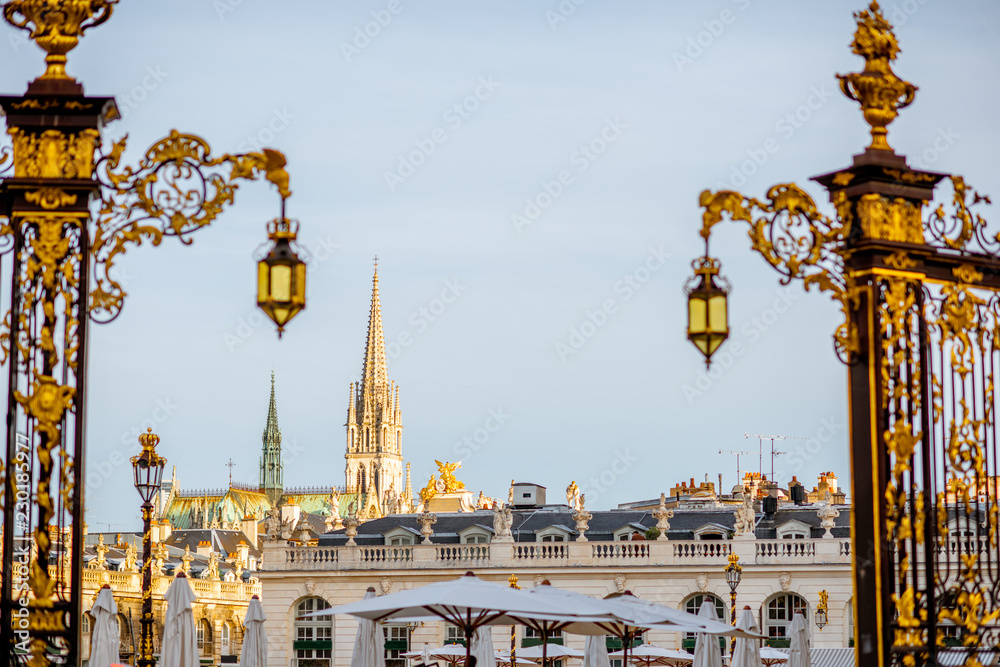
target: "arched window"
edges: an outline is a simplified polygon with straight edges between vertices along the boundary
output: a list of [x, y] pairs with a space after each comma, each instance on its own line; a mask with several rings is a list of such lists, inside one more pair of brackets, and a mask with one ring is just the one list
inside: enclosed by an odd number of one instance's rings
[[296, 606], [295, 619], [295, 638], [293, 645], [296, 661], [294, 667], [327, 667], [331, 664], [332, 642], [332, 617], [302, 618], [307, 613], [327, 609], [331, 606], [326, 600], [316, 597], [311, 597], [300, 601]]
[[764, 606], [764, 634], [770, 638], [784, 638], [789, 637], [789, 630], [795, 614], [801, 613], [805, 615], [808, 623], [808, 603], [800, 596], [793, 593], [780, 593], [769, 599]]
[[[359, 493], [365, 493], [367, 484], [366, 476], [366, 472], [363, 465], [359, 467], [357, 475], [357, 489]], [[360, 499], [359, 502], [360, 505]]]
[[221, 630], [221, 642], [220, 651], [221, 655], [231, 655], [235, 654], [235, 646], [232, 642], [233, 636], [233, 625], [228, 621], [223, 623]]
[[202, 657], [211, 657], [214, 652], [214, 646], [212, 640], [212, 632], [210, 623], [208, 619], [202, 618], [197, 622], [196, 629], [197, 645], [199, 653]]
[[380, 492], [380, 470], [377, 464], [373, 466], [371, 484], [372, 482], [372, 491], [377, 494], [381, 493]]
[[[715, 611], [718, 618], [723, 622], [728, 623], [729, 619], [724, 601], [719, 597], [710, 593], [698, 593], [687, 598], [684, 603], [684, 608], [685, 612], [697, 615], [700, 612], [703, 602], [707, 601], [715, 603]], [[687, 651], [693, 653], [695, 648], [696, 640], [696, 633], [685, 633], [682, 643], [682, 648]], [[725, 638], [720, 638], [720, 651], [723, 655], [727, 653], [727, 646]]]

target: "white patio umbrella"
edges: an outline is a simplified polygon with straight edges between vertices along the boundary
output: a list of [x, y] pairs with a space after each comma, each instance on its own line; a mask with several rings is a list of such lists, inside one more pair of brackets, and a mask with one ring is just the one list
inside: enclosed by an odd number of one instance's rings
[[[740, 637], [736, 640], [731, 663], [731, 667], [761, 667], [758, 640]], [[737, 622], [737, 628], [757, 634], [757, 628], [753, 613], [749, 607], [745, 607]]]
[[[655, 665], [662, 665], [674, 667], [681, 665], [687, 665], [692, 663], [693, 657], [690, 653], [664, 648], [650, 644], [643, 644], [630, 649], [628, 658], [631, 663], [643, 667], [651, 667]], [[617, 658], [625, 656], [625, 650], [611, 652], [608, 657]]]
[[447, 644], [441, 647], [435, 648], [430, 648], [425, 644], [424, 648], [420, 651], [411, 651], [401, 654], [407, 658], [420, 657], [425, 665], [435, 660], [443, 661], [453, 665], [464, 663], [466, 656], [466, 651], [465, 647], [459, 644]]
[[476, 667], [497, 667], [497, 660], [492, 638], [491, 626], [481, 626], [474, 632], [472, 643], [472, 654], [476, 659]]
[[258, 596], [253, 594], [244, 621], [244, 635], [239, 663], [240, 667], [267, 667], [267, 638], [264, 626], [266, 619]]
[[[510, 651], [504, 650], [497, 650], [495, 653], [496, 659], [499, 665], [506, 667], [511, 667]], [[535, 665], [533, 661], [521, 658], [519, 652], [515, 651], [515, 660], [517, 665]]]
[[809, 630], [804, 615], [799, 613], [794, 615], [793, 621], [790, 630], [790, 636], [789, 667], [810, 667]]
[[482, 626], [495, 624], [508, 625], [529, 623], [531, 619], [545, 619], [556, 621], [580, 616], [574, 610], [509, 587], [479, 579], [470, 572], [460, 578], [426, 585], [311, 613], [308, 617], [325, 616], [342, 613], [377, 621], [390, 620], [433, 620], [442, 619], [463, 629], [466, 640], [466, 661], [471, 655], [471, 640], [476, 629]]
[[[497, 650], [497, 664], [506, 667], [511, 667], [510, 656], [510, 651], [501, 650]], [[533, 660], [526, 660], [519, 655], [521, 654], [516, 651], [514, 653], [514, 659], [517, 665], [533, 665], [535, 664]]]
[[631, 642], [650, 627], [687, 632], [706, 632], [717, 635], [737, 633], [742, 636], [751, 636], [720, 622], [703, 619], [695, 615], [641, 599], [629, 593], [610, 595], [602, 600], [545, 585], [531, 589], [530, 594], [557, 601], [561, 604], [591, 618], [569, 619], [558, 627], [570, 633], [592, 635], [611, 635], [622, 641], [625, 648], [623, 655], [629, 656]]
[[585, 654], [579, 650], [570, 648], [560, 644], [548, 643], [519, 649], [516, 653], [517, 657], [535, 661], [563, 658], [583, 658]]
[[[696, 640], [693, 667], [722, 667], [722, 657], [718, 640], [715, 636], [704, 633], [697, 633]], [[709, 600], [704, 600], [699, 610], [698, 618], [719, 622], [715, 603]]]
[[[428, 664], [434, 660], [441, 660], [453, 665], [463, 664], [466, 656], [465, 647], [459, 644], [450, 644], [437, 648], [430, 648], [426, 645], [421, 651], [411, 651], [403, 653], [402, 656], [409, 658], [421, 657], [424, 664]], [[498, 664], [511, 665], [509, 651], [495, 650], [494, 657]], [[515, 659], [518, 665], [533, 665], [532, 661], [519, 658]]]
[[772, 667], [788, 661], [789, 659], [789, 654], [779, 650], [769, 647], [763, 647], [759, 649], [759, 653], [762, 665], [766, 667]]
[[[384, 647], [385, 641], [380, 625], [377, 621], [366, 618], [359, 618], [354, 649], [349, 667], [385, 667]], [[376, 598], [375, 587], [368, 587], [364, 597], [363, 601]]]
[[158, 667], [200, 667], [200, 662], [191, 604], [196, 598], [183, 571], [171, 583], [165, 595], [167, 609], [165, 617], [161, 655], [158, 663]]
[[93, 667], [109, 667], [112, 663], [119, 663], [119, 627], [116, 620], [118, 611], [110, 585], [104, 584], [101, 589], [93, 606], [90, 611], [93, 621], [91, 640], [91, 648], [89, 664]]
[[608, 654], [605, 637], [600, 635], [588, 635], [586, 638], [583, 665], [583, 667], [610, 667], [610, 658]]
[[435, 660], [441, 660], [451, 665], [457, 665], [465, 662], [465, 647], [460, 644], [448, 644], [434, 648], [430, 648], [424, 643], [424, 648], [418, 651], [408, 651], [401, 655], [405, 658], [415, 658], [419, 657], [426, 666]]

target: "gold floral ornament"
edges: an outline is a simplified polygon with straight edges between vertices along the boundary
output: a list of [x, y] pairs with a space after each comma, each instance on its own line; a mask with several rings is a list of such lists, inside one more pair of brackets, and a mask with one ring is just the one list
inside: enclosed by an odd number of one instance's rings
[[101, 322], [112, 321], [120, 312], [126, 293], [119, 282], [109, 275], [119, 255], [130, 247], [147, 241], [157, 247], [165, 236], [175, 236], [184, 244], [191, 244], [190, 234], [211, 224], [225, 207], [233, 202], [240, 180], [253, 180], [263, 176], [276, 185], [283, 203], [290, 193], [284, 155], [268, 148], [258, 153], [212, 155], [208, 143], [197, 136], [172, 130], [168, 136], [154, 143], [135, 167], [119, 165], [126, 145], [127, 136], [116, 142], [109, 153], [101, 157], [96, 166], [98, 180], [105, 186], [92, 244], [94, 258], [94, 287], [91, 293], [90, 311], [92, 319]]
[[119, 0], [9, 0], [3, 7], [4, 19], [13, 26], [28, 31], [31, 39], [46, 52], [46, 71], [39, 79], [71, 79], [66, 73], [67, 53], [77, 46], [79, 39], [88, 29], [104, 23], [111, 15], [114, 6]]
[[871, 127], [872, 142], [868, 149], [892, 150], [887, 141], [887, 126], [896, 119], [899, 110], [911, 104], [918, 87], [897, 77], [892, 70], [890, 62], [896, 58], [900, 50], [891, 24], [885, 19], [877, 2], [872, 1], [867, 11], [855, 13], [857, 27], [851, 47], [852, 52], [866, 59], [863, 72], [838, 75], [842, 92], [849, 98], [860, 103], [865, 120]]
[[820, 213], [811, 197], [794, 183], [777, 184], [768, 190], [765, 202], [734, 191], [702, 191], [699, 203], [704, 210], [701, 235], [707, 242], [714, 226], [726, 218], [748, 223], [752, 248], [782, 275], [781, 284], [788, 284], [794, 279], [801, 279], [807, 291], [815, 285], [819, 290], [829, 292], [840, 305], [844, 320], [835, 333], [834, 340], [838, 355], [844, 362], [859, 350], [858, 333], [851, 320], [851, 313], [857, 304], [858, 290], [853, 277], [845, 273], [842, 253], [850, 228], [849, 204], [843, 191], [835, 193], [834, 202], [841, 219], [832, 219]]

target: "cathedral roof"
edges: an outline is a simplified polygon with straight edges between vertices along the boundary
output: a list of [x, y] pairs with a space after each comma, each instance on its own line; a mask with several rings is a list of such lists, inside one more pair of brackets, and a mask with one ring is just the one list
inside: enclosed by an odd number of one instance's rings
[[201, 528], [211, 524], [214, 519], [220, 522], [238, 522], [249, 516], [263, 517], [271, 506], [265, 494], [259, 491], [235, 487], [224, 489], [201, 491], [189, 491], [173, 495], [162, 517], [170, 521], [171, 526], [175, 529]]

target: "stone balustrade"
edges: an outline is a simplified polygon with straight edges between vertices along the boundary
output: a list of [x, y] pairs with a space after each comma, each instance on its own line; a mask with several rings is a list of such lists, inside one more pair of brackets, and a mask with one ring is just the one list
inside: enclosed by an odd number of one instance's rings
[[573, 542], [543, 542], [472, 544], [443, 544], [392, 546], [290, 546], [284, 542], [265, 542], [264, 572], [430, 569], [504, 568], [547, 565], [563, 567], [590, 566], [612, 567], [665, 566], [724, 567], [730, 553], [737, 553], [742, 564], [788, 565], [851, 564], [850, 540], [836, 539], [755, 540], [732, 540]]
[[[262, 589], [260, 582], [248, 582], [236, 581], [232, 582], [207, 580], [192, 577], [188, 580], [197, 598], [230, 601], [243, 600], [247, 601], [254, 595], [261, 595]], [[83, 572], [82, 584], [85, 590], [98, 591], [105, 582], [111, 586], [116, 594], [141, 594], [141, 574], [137, 572], [124, 572], [111, 570], [86, 568]], [[163, 595], [174, 577], [154, 575], [152, 585], [153, 595]]]

